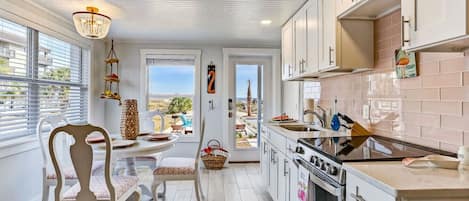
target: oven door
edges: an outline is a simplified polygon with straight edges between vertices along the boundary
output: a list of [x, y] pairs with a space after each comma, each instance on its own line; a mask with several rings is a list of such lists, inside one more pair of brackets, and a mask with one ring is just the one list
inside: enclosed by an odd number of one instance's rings
[[345, 201], [345, 187], [336, 182], [332, 179], [320, 171], [314, 166], [304, 160], [300, 158], [296, 158], [296, 162], [300, 165], [308, 169], [309, 171], [308, 195], [308, 201]]

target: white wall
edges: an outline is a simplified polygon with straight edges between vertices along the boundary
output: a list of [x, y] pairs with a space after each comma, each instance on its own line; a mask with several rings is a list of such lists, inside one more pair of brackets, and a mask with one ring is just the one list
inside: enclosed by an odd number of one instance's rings
[[[202, 84], [201, 93], [202, 91], [201, 102], [202, 106], [201, 111], [205, 117], [207, 123], [205, 140], [215, 138], [222, 139], [222, 121], [223, 116], [222, 109], [222, 91], [227, 89], [222, 88], [223, 62], [223, 54], [222, 49], [227, 46], [219, 45], [183, 44], [170, 44], [162, 42], [124, 42], [114, 41], [116, 53], [120, 60], [120, 91], [123, 99], [128, 99], [132, 98], [139, 99], [140, 95], [140, 49], [198, 49], [202, 50], [201, 62]], [[106, 101], [105, 106], [105, 127], [114, 133], [118, 133], [121, 113], [121, 109], [115, 101]], [[181, 142], [176, 145], [176, 148], [171, 150], [167, 155], [188, 156], [194, 156], [197, 143], [187, 143]], [[207, 89], [206, 82], [207, 66], [212, 60], [216, 67], [216, 94], [206, 94]], [[208, 100], [214, 100], [215, 109], [211, 111], [208, 110]], [[269, 46], [263, 46], [263, 48], [269, 48]], [[254, 47], [248, 45], [243, 47]], [[257, 48], [260, 46], [253, 46]]]

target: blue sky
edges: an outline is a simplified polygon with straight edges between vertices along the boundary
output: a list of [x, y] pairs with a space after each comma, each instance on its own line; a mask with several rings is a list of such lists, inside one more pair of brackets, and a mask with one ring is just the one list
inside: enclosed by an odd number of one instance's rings
[[149, 73], [150, 83], [149, 88], [150, 94], [194, 94], [194, 66], [151, 66], [149, 69]]
[[254, 98], [258, 97], [257, 96], [257, 65], [237, 65], [236, 72], [236, 97], [239, 98], [246, 98], [247, 96], [248, 80], [251, 80], [251, 96]]
[[[149, 88], [150, 94], [194, 94], [194, 70], [193, 66], [151, 66], [149, 69], [149, 75], [150, 81]], [[247, 94], [248, 80], [251, 80], [251, 93], [253, 98], [257, 97], [257, 65], [237, 65], [236, 82], [236, 92], [238, 98], [246, 98]], [[217, 92], [220, 93], [220, 89], [217, 89]], [[206, 84], [206, 80], [201, 83]], [[221, 80], [217, 80], [217, 82], [221, 82]]]

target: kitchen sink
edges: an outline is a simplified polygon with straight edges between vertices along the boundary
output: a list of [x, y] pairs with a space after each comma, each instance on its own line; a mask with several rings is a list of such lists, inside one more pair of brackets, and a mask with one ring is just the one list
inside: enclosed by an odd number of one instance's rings
[[292, 131], [301, 132], [313, 132], [320, 131], [316, 129], [309, 125], [280, 125], [280, 127], [281, 127], [288, 130]]

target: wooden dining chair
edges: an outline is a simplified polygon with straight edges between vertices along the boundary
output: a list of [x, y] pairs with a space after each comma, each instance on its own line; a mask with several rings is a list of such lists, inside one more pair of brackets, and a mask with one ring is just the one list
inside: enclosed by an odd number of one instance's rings
[[[90, 125], [68, 125], [57, 127], [51, 131], [48, 144], [49, 148], [49, 152], [57, 177], [57, 184], [55, 190], [55, 201], [122, 201], [126, 200], [131, 196], [140, 200], [140, 193], [137, 186], [138, 178], [131, 176], [115, 176], [111, 178], [111, 153], [112, 149], [111, 140], [107, 131], [102, 128]], [[59, 133], [72, 136], [74, 140], [74, 144], [70, 146], [70, 156], [73, 166], [73, 168], [76, 173], [78, 183], [74, 185], [63, 194], [62, 193], [64, 182], [64, 174], [61, 162], [57, 158], [56, 147], [54, 141]], [[87, 143], [86, 138], [93, 133], [99, 133], [104, 136], [105, 144], [104, 176], [92, 176], [93, 156], [93, 147]]]
[[166, 181], [191, 180], [193, 180], [196, 194], [197, 201], [201, 201], [204, 200], [204, 197], [201, 185], [199, 167], [200, 151], [202, 147], [205, 132], [205, 120], [202, 120], [200, 135], [200, 139], [198, 147], [196, 151], [196, 158], [169, 157], [165, 158], [158, 164], [157, 168], [153, 172], [154, 176], [152, 186], [153, 200], [157, 201], [159, 196], [157, 190], [158, 186], [163, 183], [163, 192], [159, 197], [165, 197], [166, 189]]
[[[50, 187], [56, 185], [57, 181], [57, 177], [53, 169], [51, 161], [48, 153], [47, 146], [44, 141], [48, 136], [49, 132], [46, 132], [45, 126], [49, 124], [49, 131], [61, 125], [69, 124], [67, 120], [63, 115], [51, 115], [40, 119], [36, 127], [36, 133], [40, 148], [41, 152], [42, 162], [42, 175], [43, 179], [42, 186], [42, 201], [48, 201], [49, 197]], [[65, 178], [64, 185], [71, 186], [77, 183], [77, 177], [74, 170], [71, 166], [72, 165], [67, 163], [63, 171], [64, 177]], [[56, 146], [61, 150], [59, 158], [63, 159], [66, 151], [71, 142], [70, 136], [63, 136], [60, 140], [56, 141]], [[102, 168], [104, 163], [98, 161], [93, 167], [93, 173]]]

